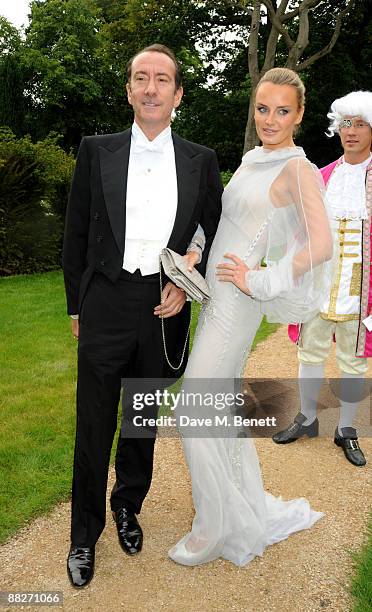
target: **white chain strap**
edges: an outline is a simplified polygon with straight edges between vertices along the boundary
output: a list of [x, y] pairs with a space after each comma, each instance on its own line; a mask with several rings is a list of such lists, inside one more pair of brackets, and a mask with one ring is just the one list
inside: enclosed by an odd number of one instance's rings
[[242, 261], [246, 261], [252, 253], [258, 242], [263, 232], [264, 231], [271, 220], [274, 214], [274, 211], [271, 211], [267, 219], [263, 222], [251, 243], [245, 256], [243, 258], [242, 256]]
[[[191, 321], [190, 321], [182, 353], [180, 362], [178, 366], [175, 366], [170, 362], [166, 345], [165, 332], [164, 319], [162, 315], [161, 317], [162, 340], [163, 342], [164, 354], [168, 365], [172, 370], [176, 371], [180, 369], [183, 363], [187, 346], [187, 344], [190, 332], [191, 325]], [[163, 289], [162, 270], [161, 260], [159, 256], [159, 269], [160, 291], [160, 295], [162, 296]]]

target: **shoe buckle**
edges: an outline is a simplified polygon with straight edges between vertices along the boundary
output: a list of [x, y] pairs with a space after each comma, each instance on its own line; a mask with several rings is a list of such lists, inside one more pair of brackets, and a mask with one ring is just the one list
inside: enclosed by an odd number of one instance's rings
[[359, 445], [357, 440], [351, 439], [349, 441], [351, 450], [356, 451], [354, 450], [359, 450]]

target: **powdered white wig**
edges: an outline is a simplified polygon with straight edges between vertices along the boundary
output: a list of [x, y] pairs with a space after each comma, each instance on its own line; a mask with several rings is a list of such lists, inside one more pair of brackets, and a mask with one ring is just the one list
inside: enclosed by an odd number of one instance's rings
[[361, 118], [372, 126], [372, 92], [366, 91], [356, 91], [350, 93], [343, 97], [335, 100], [332, 104], [330, 112], [327, 115], [330, 120], [330, 123], [327, 135], [330, 137], [339, 132], [339, 122], [346, 116], [357, 117]]

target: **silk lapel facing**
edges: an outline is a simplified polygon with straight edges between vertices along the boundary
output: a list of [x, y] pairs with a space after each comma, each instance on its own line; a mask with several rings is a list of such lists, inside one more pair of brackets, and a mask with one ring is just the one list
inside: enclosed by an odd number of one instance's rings
[[185, 229], [188, 225], [199, 195], [200, 176], [203, 158], [201, 154], [195, 152], [191, 145], [176, 135], [172, 134], [174, 146], [177, 178], [178, 199], [176, 216], [172, 232], [168, 242], [168, 247], [175, 250], [185, 231]]
[[99, 151], [101, 174], [102, 185], [104, 197], [112, 231], [120, 253], [124, 254], [125, 232], [125, 211], [127, 182], [129, 158], [131, 134], [130, 128], [123, 133], [115, 135], [112, 143], [107, 147], [100, 146]]

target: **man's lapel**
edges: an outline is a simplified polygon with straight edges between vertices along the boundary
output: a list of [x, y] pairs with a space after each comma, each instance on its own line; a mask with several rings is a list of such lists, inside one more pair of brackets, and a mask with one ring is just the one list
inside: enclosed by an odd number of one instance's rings
[[126, 196], [128, 170], [131, 133], [130, 129], [122, 133], [113, 135], [113, 139], [109, 146], [105, 147], [99, 147], [99, 152], [102, 184], [104, 196], [112, 231], [120, 253], [124, 253], [125, 229], [125, 218]]
[[203, 158], [201, 154], [195, 154], [195, 150], [190, 145], [175, 134], [172, 134], [174, 146], [177, 178], [178, 197], [176, 217], [172, 232], [168, 242], [168, 247], [174, 249], [182, 237], [189, 222], [198, 198], [200, 177]]

